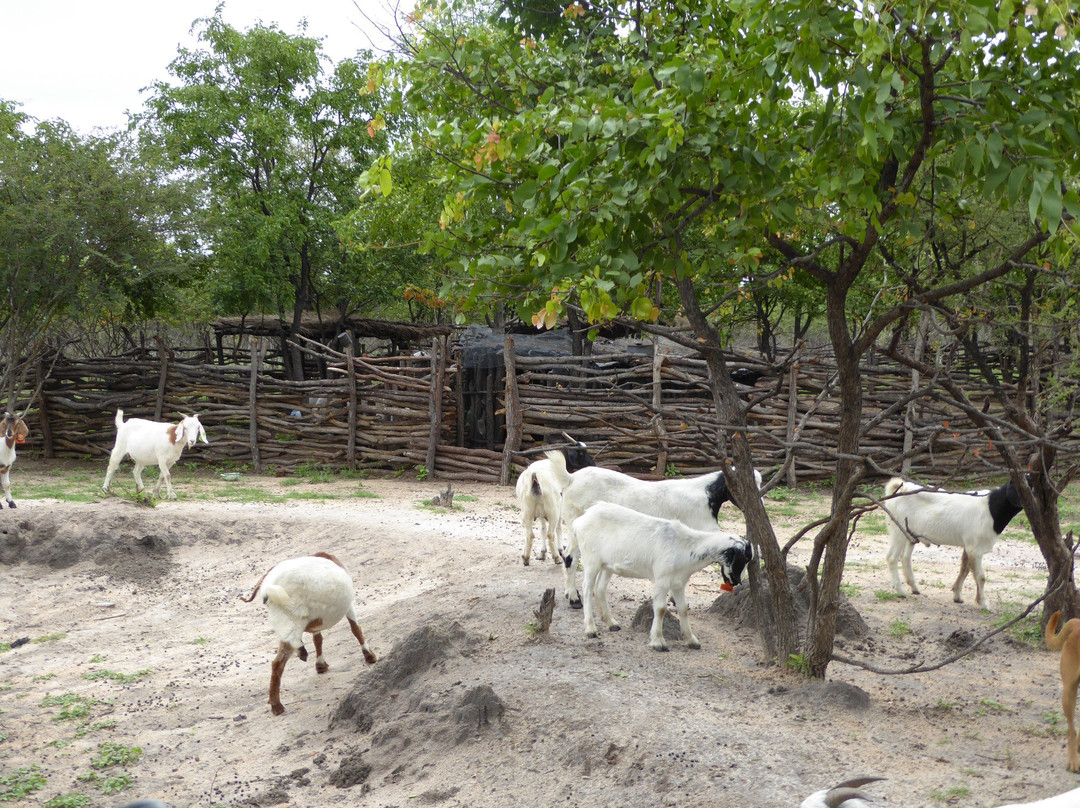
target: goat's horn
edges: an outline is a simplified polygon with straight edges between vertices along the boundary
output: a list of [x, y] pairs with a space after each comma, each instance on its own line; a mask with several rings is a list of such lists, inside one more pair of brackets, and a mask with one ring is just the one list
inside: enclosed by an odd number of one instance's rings
[[579, 441], [570, 436], [567, 432], [563, 431], [562, 434], [570, 443], [582, 446], [585, 446], [584, 442]]

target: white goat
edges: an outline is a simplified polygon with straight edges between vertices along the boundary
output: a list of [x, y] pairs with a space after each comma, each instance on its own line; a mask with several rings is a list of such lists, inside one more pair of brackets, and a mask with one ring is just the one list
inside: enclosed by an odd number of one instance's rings
[[311, 632], [316, 652], [316, 670], [320, 675], [330, 669], [322, 654], [322, 633], [345, 617], [354, 635], [359, 642], [367, 665], [376, 663], [377, 657], [367, 644], [355, 614], [353, 581], [339, 560], [327, 553], [317, 553], [311, 556], [288, 559], [279, 563], [266, 572], [244, 602], [251, 602], [260, 591], [263, 603], [267, 605], [270, 624], [279, 639], [279, 648], [272, 665], [269, 699], [274, 716], [285, 712], [280, 700], [280, 684], [285, 665], [294, 652], [306, 663], [308, 656], [302, 640], [302, 632]]
[[112, 450], [106, 475], [102, 488], [108, 494], [113, 475], [124, 457], [130, 455], [135, 464], [133, 472], [137, 491], [142, 492], [145, 488], [142, 478], [142, 471], [145, 466], [156, 463], [161, 471], [152, 493], [156, 497], [164, 480], [168, 499], [176, 499], [171, 483], [170, 469], [179, 458], [185, 447], [192, 447], [198, 440], [208, 443], [205, 431], [196, 415], [186, 416], [177, 424], [164, 423], [135, 418], [123, 421], [123, 409], [118, 409], [114, 420], [117, 431], [115, 444]]
[[[575, 566], [578, 553], [578, 539], [572, 523], [596, 502], [613, 502], [652, 516], [678, 520], [687, 526], [699, 530], [718, 530], [717, 519], [720, 507], [728, 500], [739, 507], [728, 488], [727, 481], [722, 471], [686, 478], [644, 481], [610, 469], [589, 466], [570, 475], [560, 452], [547, 452], [546, 456], [551, 460], [553, 476], [563, 492], [561, 521], [568, 526], [564, 556], [564, 573], [566, 594], [572, 608], [581, 608], [581, 601], [577, 590]], [[759, 471], [754, 470], [756, 487], [761, 489], [762, 479]]]
[[590, 507], [573, 521], [573, 531], [578, 537], [583, 569], [584, 630], [589, 638], [598, 636], [591, 606], [595, 595], [602, 620], [612, 632], [621, 628], [612, 615], [607, 597], [607, 587], [613, 573], [624, 577], [648, 579], [653, 582], [653, 617], [649, 646], [658, 651], [668, 650], [663, 634], [663, 623], [669, 593], [674, 600], [684, 640], [690, 648], [697, 649], [701, 646], [690, 626], [685, 588], [691, 575], [711, 564], [718, 563], [725, 585], [731, 588], [740, 582], [743, 570], [753, 557], [752, 545], [742, 537], [723, 533], [717, 529], [695, 530], [676, 520], [650, 516], [624, 506], [607, 502], [600, 502]]
[[24, 420], [7, 411], [0, 423], [0, 483], [3, 489], [3, 494], [10, 508], [14, 509], [16, 505], [11, 494], [10, 470], [16, 458], [16, 444], [24, 442], [29, 433]]
[[897, 569], [897, 562], [902, 561], [905, 578], [913, 594], [920, 594], [911, 566], [912, 551], [917, 541], [927, 545], [945, 545], [963, 547], [960, 572], [953, 586], [954, 602], [962, 602], [962, 587], [969, 571], [973, 573], [976, 587], [976, 601], [981, 608], [989, 610], [990, 604], [985, 592], [985, 575], [982, 563], [983, 555], [990, 551], [1012, 518], [1023, 509], [1018, 493], [1011, 481], [995, 489], [966, 493], [953, 493], [928, 489], [897, 477], [889, 480], [883, 489], [888, 503], [883, 503], [890, 542], [886, 558], [895, 591], [904, 596]]
[[[545, 533], [546, 547], [542, 544], [539, 557], [543, 561], [550, 550], [554, 563], [560, 563], [562, 559], [556, 544], [556, 533], [561, 534], [560, 523], [562, 488], [553, 472], [550, 459], [545, 458], [532, 463], [520, 475], [516, 484], [516, 495], [521, 508], [523, 525], [525, 532], [525, 545], [522, 557], [523, 564], [529, 566], [534, 538], [534, 520], [541, 519], [541, 530]], [[585, 467], [596, 465], [583, 443], [577, 446], [558, 450], [564, 457], [566, 470], [573, 472]]]

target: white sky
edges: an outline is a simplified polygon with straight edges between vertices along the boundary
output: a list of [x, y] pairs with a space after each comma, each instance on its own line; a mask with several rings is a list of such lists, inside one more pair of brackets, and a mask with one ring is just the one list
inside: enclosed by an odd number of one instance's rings
[[[167, 65], [176, 57], [178, 46], [193, 48], [198, 43], [189, 30], [196, 19], [212, 16], [219, 0], [0, 0], [0, 99], [20, 104], [19, 110], [39, 120], [63, 119], [84, 135], [98, 128], [113, 130], [127, 125], [126, 111], [141, 111], [145, 95], [139, 92], [155, 80], [168, 78]], [[307, 35], [323, 39], [323, 52], [334, 61], [354, 55], [360, 49], [384, 50], [386, 41], [357, 8], [384, 27], [394, 28], [394, 4], [399, 1], [401, 17], [413, 8], [412, 0], [337, 0], [224, 0], [223, 19], [241, 31], [258, 22], [272, 23], [288, 34], [298, 34], [301, 18], [308, 19]]]

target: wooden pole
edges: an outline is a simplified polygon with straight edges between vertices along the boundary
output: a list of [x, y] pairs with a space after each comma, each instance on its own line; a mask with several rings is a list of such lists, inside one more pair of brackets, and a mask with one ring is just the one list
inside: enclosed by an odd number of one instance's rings
[[[798, 362], [793, 362], [789, 370], [786, 435], [786, 441], [789, 447], [793, 445], [796, 435], [796, 429], [798, 409]], [[788, 466], [787, 483], [790, 488], [797, 488], [797, 476], [796, 465], [794, 461]], [[787, 451], [794, 451], [792, 447]]]
[[662, 368], [664, 361], [664, 354], [658, 342], [654, 342], [654, 348], [652, 368], [652, 398], [651, 405], [654, 413], [653, 422], [657, 438], [658, 450], [656, 465], [656, 474], [664, 475], [667, 468], [669, 452], [668, 453], [667, 437], [662, 408]]
[[358, 404], [357, 385], [355, 371], [354, 346], [350, 338], [345, 347], [345, 359], [349, 398], [348, 409], [347, 461], [349, 470], [355, 470], [356, 464], [357, 422]]
[[[904, 416], [904, 426], [903, 447], [904, 457], [901, 467], [901, 473], [906, 476], [910, 474], [912, 459], [910, 453], [914, 440], [914, 421], [916, 402], [911, 400], [906, 406]], [[922, 361], [925, 352], [925, 348], [929, 326], [929, 313], [924, 310], [921, 314], [917, 332], [915, 348], [915, 357], [917, 361]], [[918, 389], [921, 381], [921, 375], [917, 369], [912, 368], [910, 374], [910, 388], [912, 392]]]
[[160, 421], [163, 419], [164, 411], [164, 400], [167, 387], [168, 375], [168, 353], [162, 339], [156, 338], [159, 349], [159, 356], [161, 365], [160, 369], [158, 389], [155, 404], [155, 420]]
[[504, 343], [506, 440], [504, 444], [502, 461], [499, 480], [500, 485], [508, 485], [510, 481], [513, 454], [520, 449], [522, 435], [522, 415], [520, 409], [519, 393], [517, 381], [514, 340], [512, 336], [507, 336]]
[[251, 342], [251, 365], [249, 385], [249, 443], [252, 460], [255, 470], [262, 471], [262, 465], [258, 442], [258, 425], [256, 404], [257, 400], [257, 383], [260, 370], [262, 356], [263, 340], [259, 338], [253, 338]]
[[456, 349], [456, 362], [454, 390], [456, 413], [456, 446], [465, 447], [465, 423], [466, 417], [465, 413], [464, 392], [465, 375], [463, 366], [464, 352], [460, 349]]
[[436, 477], [436, 460], [442, 417], [442, 392], [445, 369], [443, 339], [435, 336], [432, 341], [431, 358], [429, 410], [430, 424], [428, 446], [425, 465], [431, 477]]

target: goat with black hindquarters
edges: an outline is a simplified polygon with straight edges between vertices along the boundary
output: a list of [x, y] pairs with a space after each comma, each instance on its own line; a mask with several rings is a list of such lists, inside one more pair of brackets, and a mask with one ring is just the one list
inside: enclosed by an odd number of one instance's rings
[[962, 602], [962, 588], [969, 571], [974, 577], [976, 589], [976, 601], [981, 608], [990, 609], [990, 603], [985, 591], [985, 575], [982, 563], [983, 556], [990, 551], [1013, 517], [1024, 509], [1012, 480], [995, 489], [963, 493], [928, 489], [897, 477], [889, 480], [883, 488], [886, 500], [882, 503], [890, 542], [886, 557], [894, 589], [901, 596], [905, 595], [897, 570], [897, 562], [902, 562], [905, 579], [913, 595], [920, 593], [910, 564], [915, 543], [963, 547], [960, 572], [953, 586], [953, 598], [956, 603]]

